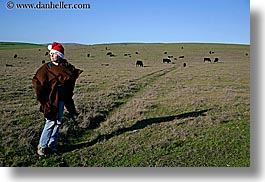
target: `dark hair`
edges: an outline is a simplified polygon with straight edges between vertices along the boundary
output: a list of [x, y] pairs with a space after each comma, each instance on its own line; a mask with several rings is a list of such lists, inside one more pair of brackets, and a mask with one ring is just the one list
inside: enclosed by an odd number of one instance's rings
[[64, 59], [59, 56], [58, 55], [58, 59], [55, 61], [59, 63], [65, 62], [65, 59]]

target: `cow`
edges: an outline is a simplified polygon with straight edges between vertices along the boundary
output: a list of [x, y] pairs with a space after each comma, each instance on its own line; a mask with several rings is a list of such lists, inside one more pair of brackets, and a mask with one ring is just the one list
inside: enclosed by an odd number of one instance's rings
[[164, 53], [165, 54], [167, 54], [166, 50]]
[[100, 65], [105, 66], [109, 66], [109, 63], [103, 63]]
[[204, 58], [204, 62], [209, 61], [207, 62], [211, 62], [211, 59], [209, 58]]
[[167, 58], [163, 58], [163, 63], [170, 63], [171, 61], [171, 60]]
[[14, 66], [10, 64], [6, 64], [6, 67], [12, 67]]
[[111, 57], [115, 57], [115, 55], [111, 52], [107, 52], [106, 56], [107, 55]]
[[184, 55], [180, 56], [178, 57], [180, 58], [184, 58]]
[[186, 67], [186, 63], [183, 63], [183, 67]]
[[112, 55], [114, 53], [111, 52], [107, 52], [106, 55]]
[[219, 60], [219, 58], [216, 58], [215, 57], [214, 62], [218, 62]]
[[143, 67], [143, 61], [139, 60], [137, 60], [136, 63], [136, 67], [139, 66], [139, 67]]
[[16, 53], [14, 56], [14, 58], [17, 58], [18, 57]]
[[172, 55], [168, 55], [168, 58], [173, 58], [173, 56]]
[[48, 52], [46, 52], [45, 55], [46, 56], [50, 53]]
[[45, 62], [45, 60], [42, 60], [42, 64], [46, 63]]
[[88, 52], [87, 57], [90, 57], [90, 53], [89, 54]]

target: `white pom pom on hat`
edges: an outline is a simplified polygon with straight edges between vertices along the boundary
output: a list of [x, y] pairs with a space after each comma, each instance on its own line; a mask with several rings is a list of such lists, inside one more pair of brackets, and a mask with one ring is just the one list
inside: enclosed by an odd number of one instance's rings
[[48, 50], [51, 50], [52, 49], [52, 45], [48, 45]]

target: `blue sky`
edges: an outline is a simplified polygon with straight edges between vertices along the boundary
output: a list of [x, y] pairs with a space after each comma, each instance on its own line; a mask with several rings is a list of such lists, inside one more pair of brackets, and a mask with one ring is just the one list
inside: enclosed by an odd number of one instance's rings
[[[63, 42], [71, 42], [87, 44], [109, 43], [130, 42], [140, 42], [151, 43], [156, 42], [163, 43], [186, 42], [228, 43], [245, 44], [250, 44], [250, 4], [249, 0], [161, 0], [161, 1], [147, 0], [64, 0], [64, 4], [71, 3], [85, 3], [90, 4], [90, 9], [49, 9], [9, 9], [5, 6], [9, 0], [2, 0], [0, 3], [0, 20], [1, 24], [0, 35], [0, 41], [12, 41], [38, 43], [49, 43], [54, 41]], [[11, 0], [15, 3], [49, 3], [51, 0]], [[58, 3], [62, 0], [53, 0], [54, 3]]]

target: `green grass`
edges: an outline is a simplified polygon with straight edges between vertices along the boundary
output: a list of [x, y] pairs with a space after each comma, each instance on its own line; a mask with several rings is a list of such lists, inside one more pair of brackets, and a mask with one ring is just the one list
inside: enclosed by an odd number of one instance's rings
[[[31, 80], [36, 71], [41, 65], [42, 60], [49, 61], [49, 57], [45, 55], [46, 47], [27, 47], [27, 45], [10, 45], [2, 42], [2, 47], [15, 46], [17, 49], [0, 49], [0, 87], [1, 93], [0, 102], [1, 106], [0, 111], [0, 135], [1, 139], [0, 148], [0, 166], [54, 166], [121, 167], [125, 166], [136, 167], [203, 167], [208, 166], [217, 167], [250, 167], [250, 68], [249, 49], [249, 45], [209, 44], [116, 44], [108, 45], [74, 46], [65, 46], [66, 59], [77, 67], [84, 70], [76, 84], [74, 99], [77, 107], [81, 114], [75, 123], [65, 115], [65, 121], [60, 131], [58, 145], [59, 154], [40, 159], [36, 153], [36, 149], [39, 137], [43, 127], [43, 119], [39, 109], [39, 104], [36, 100]], [[203, 63], [203, 57], [219, 57], [220, 63]], [[163, 64], [161, 59], [170, 55], [175, 56], [170, 64]], [[144, 68], [135, 67], [135, 62], [139, 59], [144, 62]], [[115, 57], [105, 56], [110, 51], [114, 53]], [[185, 55], [185, 59], [180, 59], [179, 55]], [[210, 56], [209, 50], [216, 52]], [[18, 58], [13, 57], [14, 53], [18, 54]], [[187, 63], [187, 67], [183, 67], [183, 62]], [[11, 64], [12, 68], [5, 65]], [[124, 56], [125, 53], [132, 56]], [[91, 56], [87, 57], [88, 52]]]
[[36, 48], [40, 48], [44, 47], [44, 45], [34, 44], [29, 43], [13, 42], [0, 42], [0, 50], [13, 49], [21, 49]]

